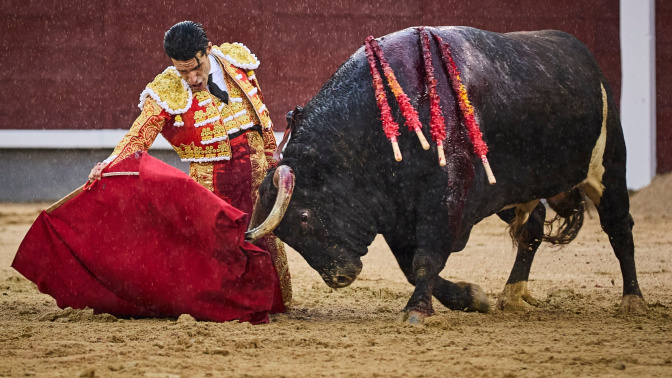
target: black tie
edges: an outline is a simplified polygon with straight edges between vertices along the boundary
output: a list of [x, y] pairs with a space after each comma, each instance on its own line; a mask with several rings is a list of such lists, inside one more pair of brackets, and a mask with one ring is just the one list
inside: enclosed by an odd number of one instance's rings
[[228, 99], [229, 97], [228, 92], [223, 91], [214, 83], [213, 79], [212, 74], [210, 74], [208, 80], [208, 86], [209, 92], [218, 98], [223, 102], [228, 105]]

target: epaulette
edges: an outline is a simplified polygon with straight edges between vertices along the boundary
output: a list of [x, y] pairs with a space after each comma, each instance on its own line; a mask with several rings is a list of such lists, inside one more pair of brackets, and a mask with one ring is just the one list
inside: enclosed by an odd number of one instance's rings
[[174, 66], [170, 66], [164, 70], [161, 74], [157, 75], [153, 81], [147, 85], [145, 89], [140, 96], [140, 102], [138, 106], [142, 109], [147, 98], [150, 97], [156, 101], [162, 108], [172, 115], [183, 114], [192, 106], [192, 92], [190, 86], [182, 78]]
[[235, 43], [225, 43], [219, 46], [213, 46], [212, 51], [214, 54], [235, 66], [247, 70], [253, 70], [257, 68], [260, 63], [256, 56], [250, 52], [249, 48], [242, 44], [237, 42]]

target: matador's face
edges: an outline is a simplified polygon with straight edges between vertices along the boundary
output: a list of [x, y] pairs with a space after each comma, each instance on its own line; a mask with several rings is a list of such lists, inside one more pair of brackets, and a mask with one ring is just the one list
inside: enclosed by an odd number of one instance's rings
[[210, 72], [211, 65], [208, 57], [211, 51], [212, 44], [209, 42], [205, 54], [199, 51], [195, 57], [186, 61], [181, 61], [170, 58], [183, 79], [191, 86], [193, 92], [207, 90], [208, 76]]

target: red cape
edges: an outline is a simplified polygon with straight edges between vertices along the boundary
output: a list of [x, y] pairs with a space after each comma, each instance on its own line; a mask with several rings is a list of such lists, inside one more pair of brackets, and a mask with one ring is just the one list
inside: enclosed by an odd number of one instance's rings
[[244, 236], [248, 222], [246, 214], [230, 205], [180, 171], [144, 153], [138, 153], [118, 163], [106, 172], [139, 172], [139, 176], [105, 177], [49, 214], [42, 212], [25, 237], [11, 266], [37, 285], [40, 291], [55, 298], [59, 307], [92, 308], [96, 312], [128, 317], [177, 317], [182, 314], [189, 314], [200, 320], [223, 321], [238, 319], [255, 323], [267, 322], [269, 313], [284, 311], [278, 279], [270, 254], [245, 241]]

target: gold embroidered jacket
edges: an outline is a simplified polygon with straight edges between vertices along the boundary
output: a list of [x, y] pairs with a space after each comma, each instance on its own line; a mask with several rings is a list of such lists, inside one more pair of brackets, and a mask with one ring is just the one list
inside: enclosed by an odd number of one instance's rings
[[231, 159], [231, 151], [228, 136], [256, 125], [261, 125], [265, 152], [268, 163], [273, 166], [276, 162], [272, 157], [276, 147], [271, 121], [253, 70], [259, 66], [259, 62], [246, 46], [239, 43], [226, 43], [219, 46], [213, 46], [211, 53], [222, 69], [229, 93], [229, 105], [225, 104], [215, 96], [206, 91], [192, 93], [190, 86], [184, 81], [174, 67], [169, 67], [156, 77], [141, 94], [139, 106], [143, 111], [106, 162], [119, 161], [135, 152], [148, 149], [160, 132], [169, 142], [184, 162], [211, 162]]

